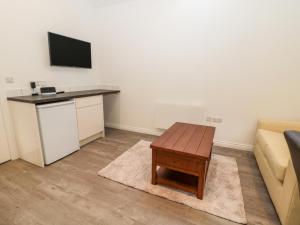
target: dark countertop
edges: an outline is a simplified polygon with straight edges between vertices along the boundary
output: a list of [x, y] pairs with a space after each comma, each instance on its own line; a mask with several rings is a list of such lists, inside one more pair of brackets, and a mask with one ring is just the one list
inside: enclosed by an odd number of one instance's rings
[[26, 96], [10, 97], [6, 99], [9, 101], [14, 101], [27, 103], [39, 105], [37, 104], [43, 104], [56, 102], [70, 100], [74, 98], [86, 97], [99, 95], [116, 94], [121, 92], [118, 90], [110, 90], [96, 89], [94, 90], [87, 90], [83, 91], [67, 92], [63, 93], [49, 96], [41, 96], [43, 95], [35, 96]]

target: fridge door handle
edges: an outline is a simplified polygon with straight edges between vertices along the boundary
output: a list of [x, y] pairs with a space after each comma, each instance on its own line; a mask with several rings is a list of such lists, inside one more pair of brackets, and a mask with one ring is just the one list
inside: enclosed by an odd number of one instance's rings
[[51, 108], [53, 107], [65, 105], [73, 104], [76, 102], [73, 100], [69, 101], [65, 101], [54, 103], [50, 103], [42, 105], [37, 105], [36, 107], [39, 109], [47, 108]]

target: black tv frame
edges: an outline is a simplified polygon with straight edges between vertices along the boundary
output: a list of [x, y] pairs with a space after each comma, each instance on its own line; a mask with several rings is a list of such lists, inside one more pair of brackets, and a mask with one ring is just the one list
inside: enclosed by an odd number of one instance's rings
[[[55, 33], [52, 32], [48, 32], [48, 42], [49, 52], [50, 64], [51, 66], [68, 67], [83, 68], [88, 69], [92, 69], [92, 57], [91, 48], [91, 44], [92, 43], [81, 40], [69, 37]], [[89, 49], [89, 53], [88, 57], [89, 57], [88, 61], [89, 61], [88, 63], [84, 65], [63, 63], [55, 63], [53, 52], [53, 45], [51, 48], [51, 41], [52, 35], [58, 37], [60, 37], [64, 39], [79, 43], [86, 44]]]

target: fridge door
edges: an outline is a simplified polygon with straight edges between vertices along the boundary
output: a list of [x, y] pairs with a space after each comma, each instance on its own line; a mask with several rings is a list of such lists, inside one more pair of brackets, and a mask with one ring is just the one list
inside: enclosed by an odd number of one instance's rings
[[74, 101], [66, 101], [64, 102], [54, 103], [42, 105], [37, 106], [37, 110], [38, 114], [41, 137], [44, 155], [44, 160], [46, 165], [54, 162], [66, 156], [79, 149], [79, 142], [77, 124], [75, 104]]

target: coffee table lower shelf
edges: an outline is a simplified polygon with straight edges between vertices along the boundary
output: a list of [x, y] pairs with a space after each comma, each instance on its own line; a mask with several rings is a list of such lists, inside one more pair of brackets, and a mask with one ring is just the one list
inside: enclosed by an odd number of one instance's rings
[[187, 192], [191, 192], [197, 194], [198, 188], [198, 177], [166, 168], [162, 167], [160, 167], [157, 171], [156, 183], [177, 189], [180, 189]]

